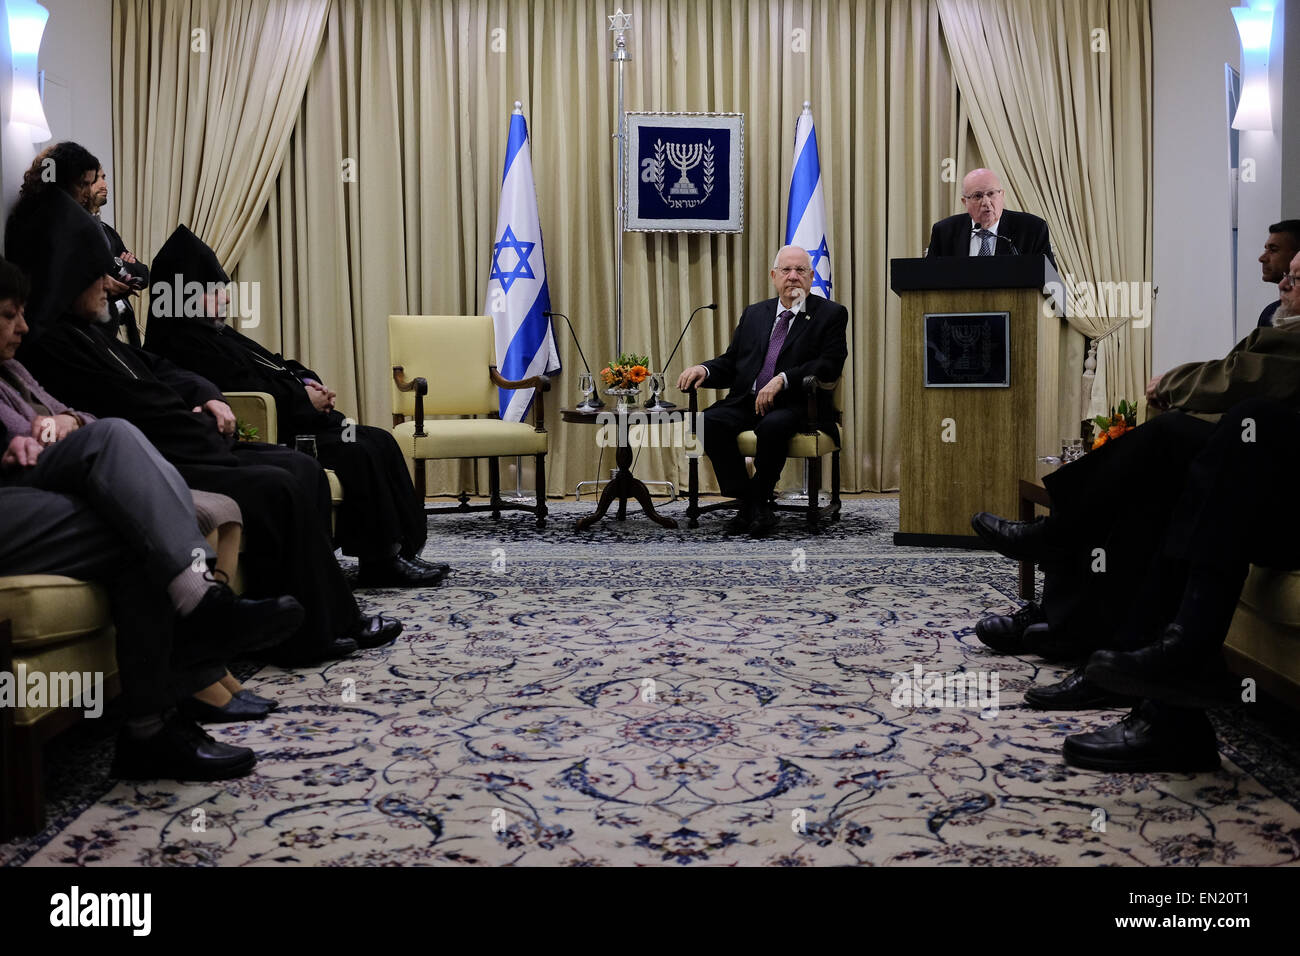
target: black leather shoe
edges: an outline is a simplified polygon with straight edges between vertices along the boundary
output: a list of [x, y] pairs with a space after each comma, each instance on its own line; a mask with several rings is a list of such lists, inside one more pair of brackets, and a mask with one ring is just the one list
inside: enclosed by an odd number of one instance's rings
[[275, 646], [292, 636], [301, 626], [305, 612], [298, 600], [287, 596], [261, 600], [246, 600], [237, 597], [225, 583], [214, 580], [207, 592], [194, 610], [180, 620], [185, 637], [181, 644], [185, 658], [222, 660]]
[[1052, 630], [1047, 623], [1039, 623], [1026, 628], [1022, 638], [1023, 651], [1043, 658], [1054, 663], [1069, 663], [1084, 661], [1096, 646], [1079, 644], [1077, 640], [1062, 635]]
[[445, 577], [449, 573], [451, 569], [450, 565], [443, 563], [434, 563], [428, 562], [417, 556], [413, 556], [405, 559], [420, 568], [426, 569], [431, 572], [436, 572]]
[[220, 780], [241, 777], [251, 772], [257, 761], [252, 749], [233, 746], [216, 741], [191, 720], [173, 713], [166, 721], [162, 730], [146, 738], [135, 738], [124, 728], [119, 736], [110, 775], [116, 779], [135, 780], [171, 779], [180, 780]]
[[427, 587], [437, 585], [445, 576], [446, 572], [418, 565], [400, 556], [395, 556], [387, 561], [379, 562], [367, 562], [360, 567], [358, 575], [358, 585], [365, 587], [387, 587], [392, 588], [415, 587]]
[[1170, 623], [1158, 641], [1134, 651], [1125, 652], [1101, 650], [1092, 655], [1087, 666], [1087, 677], [1098, 685], [1135, 696], [1157, 700], [1175, 707], [1208, 708], [1231, 706], [1240, 702], [1239, 687], [1225, 667], [1218, 646], [1209, 652], [1190, 643], [1180, 625]]
[[1045, 517], [1039, 517], [1029, 521], [1017, 521], [1005, 519], [987, 512], [979, 512], [972, 517], [971, 526], [978, 536], [998, 553], [1015, 560], [1027, 560], [1037, 563], [1058, 558], [1061, 554], [1055, 545], [1051, 528]]
[[722, 531], [724, 537], [747, 534], [753, 522], [753, 509], [747, 505], [742, 505], [734, 516], [724, 524]]
[[1034, 602], [1030, 602], [1010, 615], [987, 615], [976, 624], [975, 630], [977, 638], [986, 646], [1001, 653], [1020, 653], [1023, 649], [1023, 636], [1027, 627], [1045, 622], [1045, 616], [1040, 606]]
[[247, 689], [243, 689], [233, 695], [235, 697], [246, 701], [250, 703], [259, 705], [265, 708], [269, 712], [277, 711], [280, 705], [279, 701], [261, 696]]
[[399, 621], [388, 619], [377, 615], [362, 620], [355, 638], [357, 646], [363, 649], [369, 649], [391, 644], [399, 636], [403, 629], [403, 624]]
[[1086, 769], [1117, 772], [1208, 772], [1219, 769], [1220, 761], [1215, 734], [1205, 714], [1199, 711], [1179, 711], [1172, 715], [1165, 714], [1152, 701], [1144, 701], [1119, 723], [1100, 731], [1067, 737], [1062, 747], [1066, 764]]
[[224, 707], [218, 707], [194, 697], [187, 697], [179, 702], [178, 709], [183, 716], [201, 723], [215, 723], [248, 721], [265, 719], [269, 712], [268, 707], [253, 703], [234, 694], [231, 699]]
[[755, 516], [748, 533], [751, 538], [758, 539], [770, 536], [779, 527], [779, 519], [771, 507], [767, 505], [762, 505], [755, 509]]
[[1079, 667], [1061, 681], [1051, 685], [1031, 687], [1025, 694], [1025, 704], [1029, 707], [1042, 710], [1062, 710], [1095, 709], [1117, 707], [1132, 707], [1138, 702], [1134, 699], [1108, 691], [1088, 681], [1084, 674], [1084, 667]]

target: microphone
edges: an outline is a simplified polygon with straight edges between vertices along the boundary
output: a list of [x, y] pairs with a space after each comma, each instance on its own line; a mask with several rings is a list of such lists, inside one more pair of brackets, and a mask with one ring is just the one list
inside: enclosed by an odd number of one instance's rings
[[[576, 407], [577, 411], [589, 412], [604, 407], [604, 402], [599, 397], [594, 376], [592, 376], [593, 392], [591, 397], [584, 397], [584, 401]], [[544, 311], [543, 315], [549, 319], [558, 316], [565, 320], [584, 366], [586, 373], [592, 375], [591, 371], [582, 351], [575, 332], [567, 315], [558, 312]]]
[[[1019, 250], [1009, 237], [999, 234], [989, 233], [995, 237], [995, 241], [1006, 241], [1011, 248], [1011, 254], [1016, 255], [1021, 255]], [[972, 235], [978, 236], [987, 231], [981, 227], [972, 229]]]
[[[691, 314], [668, 359], [663, 365], [662, 369], [665, 374], [668, 367], [675, 356], [679, 347], [695, 316], [701, 310], [712, 310], [716, 311], [717, 307], [716, 303], [711, 303], [695, 309]], [[677, 408], [675, 404], [665, 401], [661, 396], [656, 404], [646, 406], [651, 408], [668, 409]]]

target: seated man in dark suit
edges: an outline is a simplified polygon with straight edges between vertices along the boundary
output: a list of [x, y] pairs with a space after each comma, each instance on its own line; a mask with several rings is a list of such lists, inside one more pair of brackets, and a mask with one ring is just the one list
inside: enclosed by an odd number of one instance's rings
[[[1045, 573], [1042, 607], [1031, 603], [1012, 616], [991, 615], [978, 622], [975, 635], [988, 647], [1006, 653], [1031, 652], [1054, 659], [1076, 659], [1100, 648], [1132, 648], [1144, 642], [1146, 624], [1141, 613], [1147, 590], [1124, 582], [1142, 582], [1175, 520], [1173, 514], [1193, 461], [1204, 450], [1219, 417], [1247, 399], [1271, 399], [1300, 411], [1300, 285], [1290, 276], [1300, 274], [1299, 254], [1279, 285], [1282, 302], [1272, 326], [1254, 330], [1222, 359], [1183, 365], [1151, 379], [1146, 389], [1149, 403], [1170, 410], [1043, 478], [1053, 503], [1052, 516], [1022, 523], [981, 512], [972, 518], [973, 530], [995, 550], [1008, 557], [1039, 562]], [[1044, 709], [1073, 709], [1115, 702], [1109, 692], [1090, 683], [1082, 666], [1056, 686], [1031, 688], [1026, 703]]]
[[1046, 255], [1055, 267], [1047, 223], [1039, 217], [1027, 213], [1004, 209], [1004, 191], [996, 174], [986, 169], [976, 169], [967, 174], [963, 180], [962, 196], [967, 212], [943, 219], [933, 225], [926, 258], [1004, 255]]
[[[811, 294], [812, 262], [806, 250], [790, 245], [779, 250], [770, 275], [778, 296], [746, 307], [729, 348], [722, 356], [683, 370], [677, 386], [684, 391], [700, 386], [730, 389], [727, 396], [704, 411], [703, 442], [723, 494], [740, 500], [739, 514], [725, 525], [724, 534], [748, 533], [755, 538], [771, 534], [778, 522], [769, 504], [787, 457], [789, 441], [805, 423], [807, 399], [802, 380], [811, 374], [823, 382], [834, 382], [840, 375], [847, 356], [847, 309], [835, 302]], [[739, 433], [752, 429], [757, 435], [756, 475], [749, 480], [737, 443]], [[819, 391], [818, 402], [830, 403], [829, 392]]]
[[1285, 570], [1300, 568], [1300, 513], [1291, 484], [1300, 465], [1300, 417], [1291, 406], [1258, 398], [1236, 406], [1223, 417], [1191, 467], [1162, 551], [1143, 590], [1146, 625], [1142, 630], [1143, 645], [1133, 650], [1097, 650], [1086, 667], [1087, 680], [1098, 686], [1143, 700], [1123, 721], [1108, 728], [1067, 738], [1062, 749], [1067, 763], [1092, 770], [1141, 772], [1194, 772], [1214, 770], [1220, 765], [1214, 731], [1203, 710], [1241, 703], [1241, 688], [1227, 671], [1221, 653], [1250, 564]]
[[[1269, 232], [1263, 252], [1258, 259], [1262, 267], [1262, 281], [1278, 285], [1289, 270], [1290, 262], [1300, 251], [1300, 220], [1290, 219], [1270, 225]], [[1281, 302], [1281, 298], [1262, 309], [1258, 320], [1257, 327], [1263, 328], [1271, 325], [1274, 316]]]
[[359, 584], [378, 587], [435, 586], [448, 569], [425, 564], [418, 556], [426, 541], [427, 527], [423, 504], [413, 485], [403, 453], [388, 430], [347, 421], [333, 406], [334, 393], [322, 383], [318, 374], [261, 346], [226, 322], [226, 289], [231, 281], [212, 250], [182, 224], [156, 254], [147, 335], [148, 350], [211, 381], [224, 392], [261, 391], [274, 396], [280, 442], [292, 442], [294, 436], [309, 434], [316, 437], [317, 457], [324, 466], [335, 470], [345, 490], [334, 538], [345, 554], [359, 558]]

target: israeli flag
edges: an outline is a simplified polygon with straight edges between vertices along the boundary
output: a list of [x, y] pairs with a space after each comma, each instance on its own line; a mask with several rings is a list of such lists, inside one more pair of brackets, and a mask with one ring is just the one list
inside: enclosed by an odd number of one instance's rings
[[[553, 374], [561, 369], [547, 312], [551, 309], [526, 123], [520, 102], [516, 102], [510, 120], [500, 204], [484, 311], [493, 318], [498, 370], [505, 379], [516, 381], [540, 374]], [[518, 422], [524, 418], [534, 397], [534, 389], [514, 391], [500, 389], [500, 415], [503, 420]]]
[[826, 235], [826, 220], [823, 187], [815, 130], [809, 102], [805, 102], [797, 123], [794, 162], [789, 192], [785, 244], [802, 247], [811, 255], [813, 271], [812, 291], [827, 299], [831, 298], [832, 280], [831, 264]]

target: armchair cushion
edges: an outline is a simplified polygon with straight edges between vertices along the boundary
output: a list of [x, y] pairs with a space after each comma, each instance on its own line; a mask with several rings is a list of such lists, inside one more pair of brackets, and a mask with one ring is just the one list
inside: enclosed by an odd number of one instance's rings
[[466, 419], [432, 420], [426, 419], [424, 423], [425, 437], [415, 437], [415, 422], [410, 421], [395, 425], [393, 434], [406, 457], [416, 459], [446, 459], [538, 455], [547, 453], [547, 432], [538, 432], [530, 424], [506, 422], [496, 419]]
[[[822, 430], [814, 435], [799, 433], [792, 437], [789, 443], [789, 458], [819, 458], [839, 450], [839, 445], [832, 436]], [[736, 439], [741, 456], [752, 457], [757, 454], [756, 433], [751, 430], [740, 433]]]
[[43, 647], [57, 645], [94, 632], [106, 626], [110, 619], [110, 603], [106, 589], [68, 577], [35, 574], [0, 577], [0, 620], [11, 620], [13, 645], [25, 654], [38, 652]]

